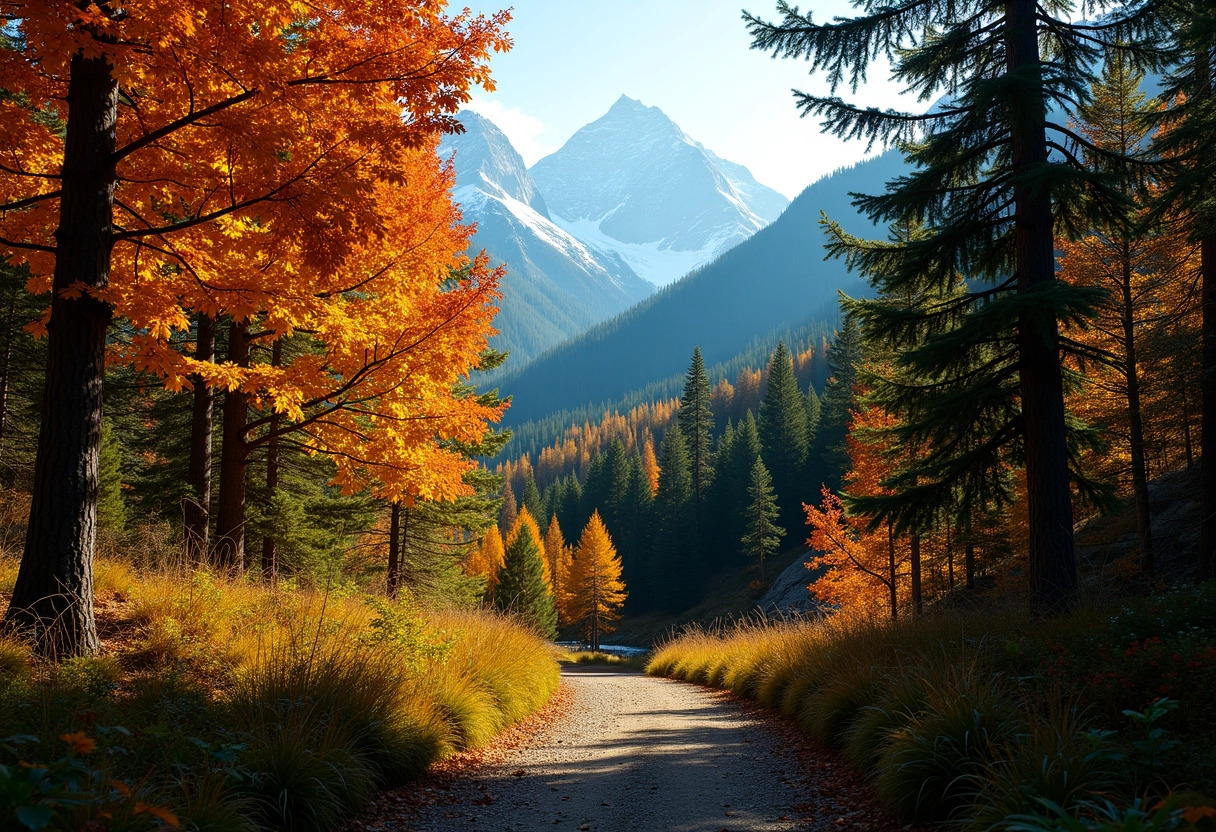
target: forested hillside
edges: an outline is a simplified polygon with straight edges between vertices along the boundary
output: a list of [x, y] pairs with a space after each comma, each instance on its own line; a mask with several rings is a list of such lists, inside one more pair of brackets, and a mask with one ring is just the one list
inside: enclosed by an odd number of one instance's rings
[[528, 366], [499, 380], [501, 389], [515, 398], [506, 423], [517, 425], [592, 403], [616, 403], [632, 392], [679, 375], [686, 363], [689, 345], [699, 345], [708, 366], [727, 362], [757, 343], [766, 343], [770, 351], [779, 333], [820, 321], [830, 328], [838, 318], [837, 291], [857, 296], [867, 291], [864, 284], [839, 261], [825, 261], [819, 214], [824, 212], [858, 234], [875, 234], [875, 226], [852, 207], [850, 194], [876, 191], [907, 168], [900, 155], [894, 150], [818, 181], [795, 199], [779, 219], [722, 256], [630, 310], [534, 360]]

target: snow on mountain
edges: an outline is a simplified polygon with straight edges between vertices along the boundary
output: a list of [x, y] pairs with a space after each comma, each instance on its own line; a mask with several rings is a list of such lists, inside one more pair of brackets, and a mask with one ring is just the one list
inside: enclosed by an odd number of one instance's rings
[[551, 220], [601, 253], [615, 253], [638, 274], [657, 285], [666, 285], [751, 236], [776, 218], [788, 203], [784, 196], [758, 183], [744, 167], [722, 159], [688, 136], [658, 108], [622, 96], [606, 115], [578, 131], [560, 150], [536, 163], [529, 172], [544, 196]]
[[545, 201], [517, 151], [494, 123], [470, 111], [459, 116], [467, 132], [447, 138], [439, 151], [446, 156], [454, 153], [457, 178], [454, 200], [461, 205], [465, 221], [478, 224], [471, 250], [486, 249], [494, 266], [504, 262], [508, 273], [502, 284], [503, 300], [495, 323], [500, 332], [494, 345], [511, 353], [511, 365], [518, 366], [552, 346], [616, 314], [652, 293], [653, 286], [638, 276], [620, 256], [610, 251], [596, 251], [551, 220]]

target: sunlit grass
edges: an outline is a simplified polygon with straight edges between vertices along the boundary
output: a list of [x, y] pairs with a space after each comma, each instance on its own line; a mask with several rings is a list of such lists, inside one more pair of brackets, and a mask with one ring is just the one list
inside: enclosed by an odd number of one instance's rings
[[[996, 829], [1008, 814], [1034, 812], [1047, 800], [1067, 809], [1097, 799], [1141, 796], [1145, 787], [1164, 795], [1170, 785], [1211, 782], [1216, 760], [1209, 752], [1216, 727], [1209, 704], [1200, 692], [1216, 677], [1216, 619], [1208, 605], [1216, 591], [1209, 587], [1136, 602], [1121, 610], [1086, 608], [1066, 617], [1038, 620], [1005, 609], [964, 616], [930, 616], [897, 622], [840, 616], [813, 620], [742, 620], [720, 628], [693, 628], [655, 649], [646, 672], [727, 689], [788, 715], [817, 740], [842, 750], [847, 760], [867, 774], [881, 800], [902, 816], [923, 820], [953, 819], [972, 829]], [[1161, 763], [1142, 759], [1148, 729], [1124, 713], [1138, 713], [1154, 698], [1168, 694], [1183, 701], [1177, 717], [1163, 724], [1189, 727], [1195, 735], [1184, 741], [1164, 740], [1178, 755]], [[1171, 657], [1170, 689], [1163, 695], [1158, 662]]]
[[[101, 656], [55, 664], [37, 661], [22, 642], [0, 638], [0, 736], [35, 735], [44, 749], [60, 747], [59, 735], [80, 733], [103, 742], [97, 731], [125, 729], [131, 734], [114, 735], [127, 753], [108, 757], [98, 776], [128, 783], [145, 803], [172, 807], [192, 829], [332, 829], [382, 787], [406, 781], [448, 754], [485, 744], [505, 728], [542, 707], [559, 684], [559, 667], [552, 646], [512, 619], [487, 611], [422, 610], [405, 600], [396, 604], [362, 595], [348, 587], [300, 590], [185, 568], [141, 572], [120, 560], [100, 559], [94, 572], [107, 647]], [[15, 558], [0, 556], [0, 582], [16, 578]], [[79, 812], [63, 819], [69, 826], [83, 816]], [[101, 797], [85, 795], [82, 807]]]

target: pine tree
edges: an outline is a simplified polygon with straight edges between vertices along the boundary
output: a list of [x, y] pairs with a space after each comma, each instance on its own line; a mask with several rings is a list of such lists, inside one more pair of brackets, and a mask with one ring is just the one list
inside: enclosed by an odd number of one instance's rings
[[744, 517], [751, 471], [756, 460], [761, 459], [762, 446], [756, 421], [750, 409], [744, 415], [735, 431], [727, 457], [719, 466], [723, 477], [727, 524], [726, 529], [726, 540], [730, 542], [733, 557], [737, 551], [734, 542], [740, 539], [745, 530]]
[[509, 480], [506, 480], [503, 485], [503, 493], [498, 522], [499, 528], [509, 530], [514, 526], [518, 515], [518, 505], [512, 488]]
[[715, 431], [714, 415], [711, 408], [710, 389], [700, 349], [696, 347], [687, 373], [678, 416], [678, 424], [687, 445], [694, 500], [696, 508], [699, 535], [703, 510], [712, 476], [710, 453], [711, 438]]
[[[534, 531], [535, 524], [517, 521], [517, 532], [506, 546], [503, 566], [499, 571], [494, 603], [498, 609], [514, 613], [531, 626], [542, 636], [550, 639], [556, 636], [557, 615], [553, 597], [545, 577], [545, 565], [540, 543]], [[521, 509], [521, 518], [526, 516], [526, 509]]]
[[520, 500], [522, 506], [527, 508], [534, 519], [547, 516], [541, 496], [534, 476], [530, 474], [526, 479], [523, 491]]
[[764, 560], [778, 549], [785, 531], [774, 523], [780, 513], [772, 486], [772, 479], [762, 460], [757, 459], [752, 468], [749, 489], [750, 501], [745, 513], [746, 530], [741, 539], [744, 555], [756, 558], [759, 569], [759, 581], [765, 583]]
[[673, 425], [666, 433], [660, 447], [660, 468], [659, 487], [655, 497], [655, 520], [654, 549], [649, 561], [648, 580], [656, 605], [672, 612], [682, 611], [695, 602], [699, 594], [702, 576], [702, 564], [698, 562], [698, 550], [695, 538], [694, 501], [691, 475], [686, 443], [678, 425]]
[[732, 480], [731, 461], [736, 429], [729, 418], [714, 448], [715, 474], [709, 490], [707, 502], [707, 529], [706, 542], [707, 550], [712, 554], [717, 566], [722, 566], [730, 562], [738, 552], [735, 542], [730, 536], [733, 518], [738, 512], [738, 503], [731, 491]]
[[576, 474], [571, 473], [566, 479], [556, 511], [564, 535], [567, 539], [571, 539], [579, 532], [582, 507], [582, 489]]
[[570, 614], [572, 622], [581, 624], [593, 651], [599, 651], [601, 636], [614, 630], [613, 624], [619, 617], [619, 611], [626, 599], [625, 585], [621, 579], [622, 565], [607, 530], [597, 513], [593, 513], [580, 538], [573, 564], [570, 583]]
[[[763, 456], [767, 469], [771, 472], [779, 498], [781, 525], [789, 529], [797, 529], [800, 525], [802, 502], [812, 496], [806, 492], [805, 470], [807, 454], [807, 439], [806, 404], [795, 380], [790, 352], [782, 341], [777, 347], [771, 358], [767, 388], [761, 406], [758, 427]], [[745, 484], [751, 478], [750, 466], [743, 474]]]
[[645, 582], [647, 554], [649, 554], [653, 523], [653, 495], [643, 461], [635, 455], [630, 462], [627, 490], [620, 506], [620, 532], [615, 538], [622, 563], [624, 579], [632, 589], [630, 596], [631, 607], [644, 608], [649, 602]]
[[856, 318], [847, 314], [827, 353], [829, 375], [821, 402], [820, 415], [815, 444], [810, 455], [809, 473], [815, 488], [825, 485], [832, 490], [837, 490], [849, 464], [845, 441], [854, 405], [857, 371], [862, 359], [862, 341]]
[[808, 469], [813, 460], [812, 450], [814, 449], [821, 417], [822, 407], [820, 398], [816, 392], [813, 385], [809, 385], [805, 396], [806, 418], [807, 423]]
[[[829, 225], [834, 253], [846, 256], [885, 295], [946, 294], [962, 272], [973, 287], [950, 304], [910, 315], [905, 308], [874, 307], [864, 322], [869, 336], [902, 348], [921, 389], [907, 396], [924, 398], [908, 427], [941, 453], [940, 467], [907, 495], [893, 495], [889, 510], [914, 527], [955, 501], [976, 458], [969, 454], [947, 465], [951, 436], [989, 431], [985, 445], [1024, 455], [1029, 483], [1029, 548], [1032, 597], [1036, 610], [1058, 611], [1075, 605], [1078, 593], [1059, 321], [1086, 316], [1093, 294], [1062, 285], [1055, 277], [1055, 228], [1077, 231], [1082, 212], [1086, 219], [1111, 211], [1121, 200], [1111, 183], [1087, 170], [1073, 148], [1087, 143], [1050, 111], [1086, 99], [1090, 67], [1099, 49], [1134, 51], [1145, 36], [1153, 0], [1130, 0], [1096, 26], [1071, 20], [1071, 6], [1043, 6], [1030, 0], [928, 0], [891, 7], [864, 6], [864, 15], [819, 25], [783, 1], [780, 24], [747, 16], [755, 47], [810, 60], [812, 69], [827, 71], [830, 97], [796, 93], [802, 113], [822, 116], [827, 129], [839, 136], [899, 145], [916, 169], [892, 182], [885, 194], [858, 198], [857, 203], [875, 223], [916, 221], [925, 232], [905, 242], [861, 243]], [[947, 103], [924, 114], [898, 113], [848, 104], [834, 95], [843, 82], [856, 89], [879, 54], [893, 56], [895, 75], [924, 98], [941, 98]], [[994, 351], [985, 363], [978, 355]]]
[[[525, 531], [537, 545], [543, 547], [543, 536], [540, 530], [539, 525], [526, 506], [521, 506], [515, 522], [504, 537], [504, 547], [509, 550], [516, 539]], [[553, 589], [552, 575], [549, 570], [549, 566], [542, 549], [542, 572], [545, 583], [552, 595]]]

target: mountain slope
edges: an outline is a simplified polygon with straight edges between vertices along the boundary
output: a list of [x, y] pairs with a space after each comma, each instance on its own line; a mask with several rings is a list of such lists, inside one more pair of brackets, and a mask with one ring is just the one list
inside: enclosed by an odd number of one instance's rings
[[818, 225], [821, 210], [842, 223], [848, 231], [866, 236], [880, 233], [851, 204], [850, 192], [871, 193], [880, 191], [888, 180], [907, 169], [898, 151], [892, 151], [835, 174], [808, 187], [775, 222], [705, 266], [628, 311], [544, 355], [501, 381], [501, 389], [515, 397], [508, 419], [514, 425], [591, 403], [619, 400], [629, 393], [685, 370], [694, 345], [701, 346], [707, 366], [730, 359], [767, 334], [816, 320], [833, 321], [838, 317], [837, 291], [858, 295], [867, 288], [838, 261], [824, 261], [824, 236]]
[[536, 163], [530, 172], [544, 194], [554, 221], [600, 252], [616, 252], [640, 275], [658, 285], [665, 285], [741, 242], [777, 218], [788, 203], [782, 195], [757, 182], [745, 167], [723, 160], [689, 137], [660, 110], [623, 95], [604, 116], [579, 130], [560, 150]]
[[505, 262], [508, 273], [502, 284], [503, 300], [495, 323], [501, 334], [494, 341], [495, 347], [511, 351], [510, 367], [520, 367], [530, 358], [634, 304], [652, 293], [654, 288], [615, 254], [594, 251], [551, 221], [545, 201], [519, 155], [502, 132], [487, 119], [467, 111], [459, 117], [467, 132], [445, 140], [441, 153], [454, 153], [457, 178], [454, 200], [461, 205], [466, 221], [478, 224], [471, 251], [486, 250], [495, 266]]

